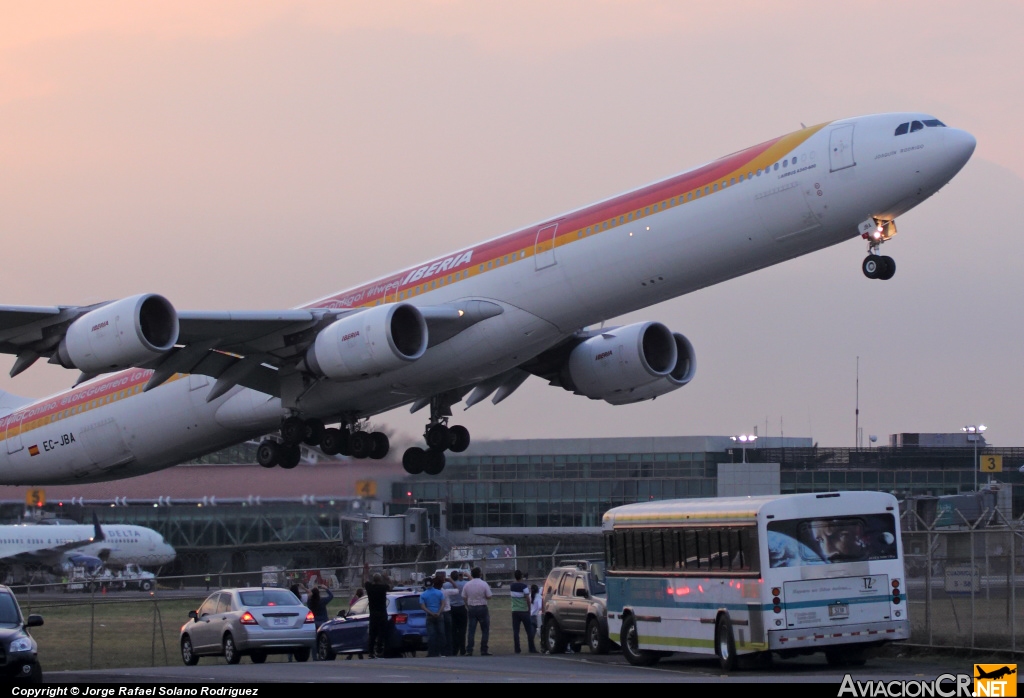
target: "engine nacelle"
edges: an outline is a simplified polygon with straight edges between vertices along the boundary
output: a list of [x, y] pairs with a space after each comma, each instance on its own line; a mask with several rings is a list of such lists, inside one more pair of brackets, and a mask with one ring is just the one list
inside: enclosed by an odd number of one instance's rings
[[170, 351], [178, 340], [179, 324], [176, 311], [167, 299], [157, 294], [141, 294], [113, 302], [84, 314], [70, 325], [58, 348], [56, 356], [60, 364], [66, 368], [76, 368], [86, 373], [100, 373], [141, 365]]
[[612, 405], [627, 404], [652, 399], [682, 387], [692, 380], [695, 374], [695, 355], [692, 345], [686, 337], [678, 333], [673, 333], [677, 350], [677, 358], [676, 365], [669, 374], [652, 382], [629, 391], [622, 391], [604, 399]]
[[428, 331], [425, 319], [416, 307], [408, 304], [388, 304], [371, 308], [337, 320], [319, 333], [306, 355], [306, 364], [313, 373], [335, 380], [350, 380], [391, 371], [419, 358], [425, 353], [428, 342]]
[[645, 322], [607, 330], [581, 343], [572, 350], [561, 375], [562, 385], [576, 393], [595, 399], [603, 399], [610, 402], [617, 397], [670, 375], [678, 363], [677, 344], [671, 332], [661, 323]]

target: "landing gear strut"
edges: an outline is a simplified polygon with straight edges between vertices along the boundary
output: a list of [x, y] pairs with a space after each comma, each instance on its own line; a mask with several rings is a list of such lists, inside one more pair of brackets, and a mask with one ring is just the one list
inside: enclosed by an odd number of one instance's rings
[[897, 233], [894, 221], [887, 220], [872, 219], [861, 224], [862, 238], [868, 241], [868, 256], [863, 260], [862, 271], [867, 278], [874, 279], [889, 280], [895, 275], [896, 265], [893, 258], [879, 254], [881, 244], [892, 238]]
[[413, 447], [406, 450], [403, 456], [403, 468], [410, 474], [426, 473], [432, 475], [440, 474], [445, 466], [445, 450], [459, 453], [465, 451], [470, 445], [470, 434], [467, 428], [460, 425], [448, 426], [448, 420], [451, 416], [450, 403], [436, 395], [430, 402], [430, 420], [425, 428], [424, 437], [427, 448]]

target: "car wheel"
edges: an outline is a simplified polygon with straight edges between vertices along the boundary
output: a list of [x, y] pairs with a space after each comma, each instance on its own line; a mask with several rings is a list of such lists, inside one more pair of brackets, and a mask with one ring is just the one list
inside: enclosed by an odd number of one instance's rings
[[238, 650], [234, 642], [232, 635], [229, 633], [224, 636], [223, 643], [223, 652], [226, 662], [233, 665], [239, 663], [241, 659], [241, 654]]
[[590, 652], [594, 654], [606, 654], [609, 650], [609, 642], [607, 638], [601, 630], [600, 625], [596, 619], [591, 619], [588, 624], [587, 629], [587, 642]]
[[183, 662], [187, 666], [194, 666], [199, 662], [199, 657], [195, 652], [190, 636], [186, 635], [181, 640], [181, 653]]
[[324, 661], [334, 660], [336, 658], [336, 654], [332, 649], [330, 640], [326, 633], [321, 633], [317, 639], [317, 656], [319, 660]]
[[621, 645], [624, 655], [629, 663], [638, 666], [651, 666], [659, 660], [661, 655], [657, 653], [639, 649], [639, 636], [637, 631], [635, 618], [630, 614], [623, 622], [621, 632]]
[[141, 583], [141, 587], [142, 591], [149, 591], [153, 589], [153, 584], [151, 580], [146, 580]]
[[265, 662], [268, 656], [266, 652], [260, 651], [255, 651], [250, 654], [250, 656], [252, 663], [257, 664], [261, 664]]
[[308, 647], [302, 647], [304, 648], [299, 648], [293, 651], [293, 658], [298, 662], [305, 662], [309, 659], [311, 652]]
[[565, 638], [558, 624], [554, 619], [549, 617], [543, 622], [541, 637], [541, 643], [544, 650], [550, 654], [562, 653], [565, 649]]

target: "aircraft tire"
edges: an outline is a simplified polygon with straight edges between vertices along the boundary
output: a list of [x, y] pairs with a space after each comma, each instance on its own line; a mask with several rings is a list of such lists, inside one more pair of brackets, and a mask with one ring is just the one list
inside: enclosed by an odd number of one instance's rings
[[888, 280], [892, 278], [896, 271], [896, 266], [895, 261], [890, 257], [884, 255], [881, 259], [882, 263], [882, 268], [877, 278], [884, 280]]
[[351, 457], [358, 459], [363, 459], [369, 456], [373, 447], [373, 439], [367, 432], [361, 431], [357, 431], [350, 434], [349, 444], [351, 451]]
[[281, 453], [281, 447], [277, 442], [269, 440], [264, 440], [257, 449], [257, 461], [262, 467], [271, 468], [277, 465], [280, 459]]
[[306, 436], [306, 423], [299, 417], [292, 416], [283, 421], [280, 430], [283, 441], [287, 444], [300, 444]]
[[343, 444], [344, 434], [340, 429], [332, 428], [325, 429], [319, 444], [321, 451], [326, 455], [331, 456], [339, 454]]
[[319, 446], [325, 432], [325, 426], [321, 420], [317, 419], [310, 419], [305, 422], [305, 434], [302, 442], [309, 446]]
[[870, 279], [877, 279], [883, 267], [880, 256], [876, 255], [869, 255], [862, 261], [862, 270], [865, 276]]
[[426, 442], [429, 449], [439, 451], [443, 451], [448, 448], [450, 441], [450, 430], [446, 425], [438, 423], [431, 426], [426, 430], [425, 437]]
[[427, 475], [439, 475], [444, 469], [446, 462], [444, 451], [431, 449], [425, 452], [425, 462], [423, 470]]
[[291, 469], [297, 466], [301, 458], [301, 450], [298, 444], [285, 446], [283, 449], [280, 456], [280, 466], [285, 469]]
[[390, 448], [390, 444], [388, 436], [384, 433], [379, 431], [370, 433], [371, 441], [371, 448], [369, 454], [370, 459], [380, 460], [387, 456]]
[[426, 452], [421, 447], [411, 447], [404, 452], [402, 461], [403, 467], [407, 473], [414, 475], [423, 473], [426, 459]]
[[470, 445], [470, 434], [467, 428], [461, 425], [456, 425], [449, 428], [449, 444], [448, 448], [453, 452], [458, 453], [464, 452]]

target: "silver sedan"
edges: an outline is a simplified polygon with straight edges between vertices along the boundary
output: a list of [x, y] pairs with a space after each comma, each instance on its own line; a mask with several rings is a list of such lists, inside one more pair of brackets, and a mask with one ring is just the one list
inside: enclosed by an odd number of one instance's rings
[[290, 590], [273, 588], [240, 588], [219, 590], [210, 595], [197, 610], [189, 613], [190, 620], [181, 627], [180, 644], [183, 663], [190, 666], [197, 664], [200, 656], [223, 656], [229, 664], [237, 664], [245, 654], [255, 663], [263, 663], [270, 653], [291, 653], [297, 661], [307, 661], [315, 644], [315, 627], [313, 614]]

